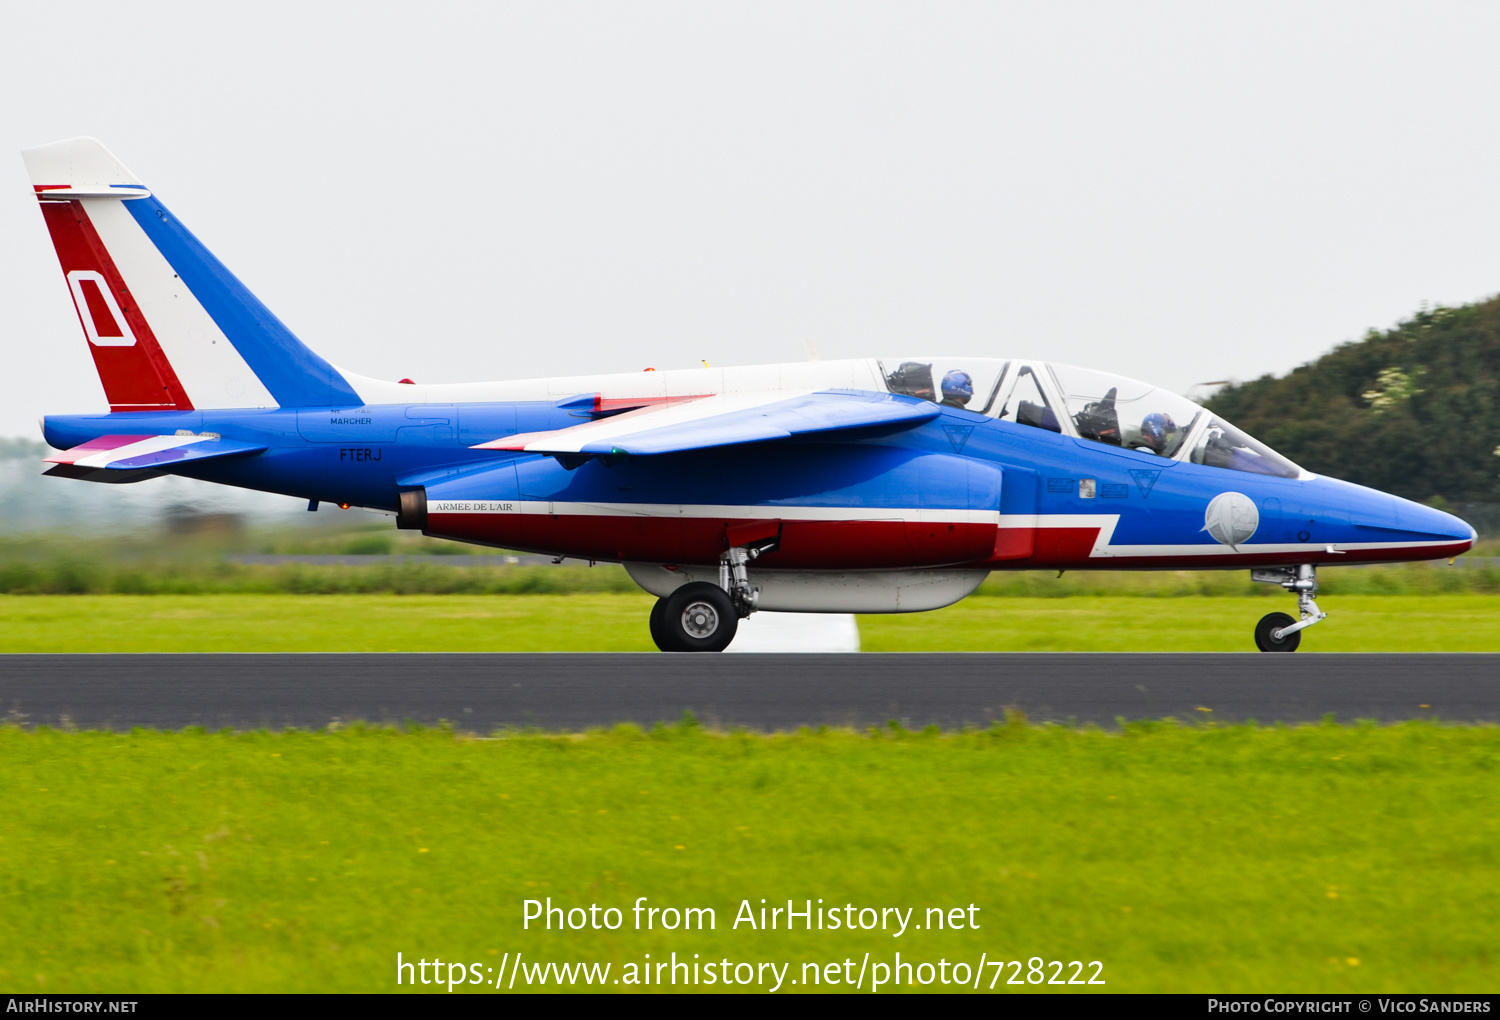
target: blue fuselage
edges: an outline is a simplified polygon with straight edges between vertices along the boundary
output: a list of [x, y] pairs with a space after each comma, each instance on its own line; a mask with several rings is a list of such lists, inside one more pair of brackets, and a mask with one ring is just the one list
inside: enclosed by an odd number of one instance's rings
[[[67, 449], [104, 435], [209, 432], [264, 448], [264, 452], [179, 465], [174, 473], [311, 500], [398, 512], [403, 491], [422, 491], [428, 506], [452, 506], [452, 514], [431, 513], [422, 524], [429, 533], [468, 541], [592, 558], [713, 562], [723, 547], [724, 520], [784, 520], [790, 538], [766, 558], [765, 567], [849, 569], [965, 563], [1000, 568], [1225, 568], [1269, 564], [1413, 560], [1451, 556], [1469, 549], [1475, 532], [1459, 518], [1392, 495], [1324, 477], [1285, 478], [1167, 459], [948, 407], [932, 422], [904, 431], [856, 433], [831, 441], [811, 437], [656, 456], [567, 459], [470, 448], [507, 435], [565, 429], [590, 418], [553, 403], [532, 401], [53, 416], [44, 420], [47, 442]], [[1230, 545], [1206, 528], [1205, 507], [1223, 493], [1238, 493], [1254, 506], [1254, 533]], [[480, 515], [470, 511], [481, 501], [514, 508]]]

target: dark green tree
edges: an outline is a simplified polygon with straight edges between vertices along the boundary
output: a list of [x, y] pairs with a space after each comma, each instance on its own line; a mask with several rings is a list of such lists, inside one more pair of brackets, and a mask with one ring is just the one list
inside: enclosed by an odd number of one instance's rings
[[1208, 403], [1211, 409], [1313, 472], [1349, 480], [1421, 501], [1500, 502], [1500, 348], [1500, 301], [1499, 297], [1478, 304], [1425, 310], [1387, 332], [1370, 331], [1363, 340], [1345, 344], [1280, 378], [1269, 376], [1221, 390]]

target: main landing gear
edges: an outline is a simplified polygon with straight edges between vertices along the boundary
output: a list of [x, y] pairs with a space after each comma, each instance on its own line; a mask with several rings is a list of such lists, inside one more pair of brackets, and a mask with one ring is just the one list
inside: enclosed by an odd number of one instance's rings
[[1251, 571], [1252, 580], [1279, 584], [1297, 595], [1300, 620], [1294, 620], [1290, 615], [1280, 612], [1267, 614], [1259, 621], [1255, 629], [1256, 646], [1263, 652], [1294, 652], [1300, 644], [1301, 631], [1325, 619], [1327, 614], [1321, 611], [1316, 602], [1318, 588], [1315, 565], [1303, 564], [1296, 567], [1257, 569]]
[[760, 591], [749, 584], [746, 565], [760, 554], [762, 546], [731, 547], [720, 560], [720, 583], [692, 582], [681, 586], [657, 601], [651, 612], [649, 624], [651, 636], [659, 649], [665, 652], [719, 652], [727, 648], [735, 636], [739, 620], [747, 617], [756, 610]]

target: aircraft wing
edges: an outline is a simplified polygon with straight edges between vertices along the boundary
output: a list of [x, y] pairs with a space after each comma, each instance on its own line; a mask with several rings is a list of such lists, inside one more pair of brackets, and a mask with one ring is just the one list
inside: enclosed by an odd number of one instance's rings
[[853, 390], [825, 390], [783, 399], [768, 400], [765, 394], [719, 394], [625, 412], [608, 418], [553, 431], [517, 434], [473, 447], [560, 455], [661, 454], [788, 438], [793, 436], [879, 427], [912, 427], [939, 416], [939, 407], [929, 402], [899, 395]]
[[56, 465], [45, 474], [102, 481], [133, 481], [169, 471], [179, 463], [262, 452], [267, 447], [236, 441], [224, 440], [213, 434], [180, 434], [176, 435], [106, 435], [47, 458], [43, 462]]

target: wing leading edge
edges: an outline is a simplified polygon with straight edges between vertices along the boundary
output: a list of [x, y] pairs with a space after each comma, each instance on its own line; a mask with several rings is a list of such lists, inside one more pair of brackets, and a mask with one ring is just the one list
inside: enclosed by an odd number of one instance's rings
[[794, 436], [883, 427], [911, 428], [937, 417], [941, 410], [930, 402], [898, 395], [854, 390], [825, 390], [767, 402], [765, 394], [727, 394], [710, 396], [662, 407], [649, 407], [558, 430], [520, 434], [477, 445], [475, 449], [507, 450], [558, 455], [655, 455], [790, 438]]

